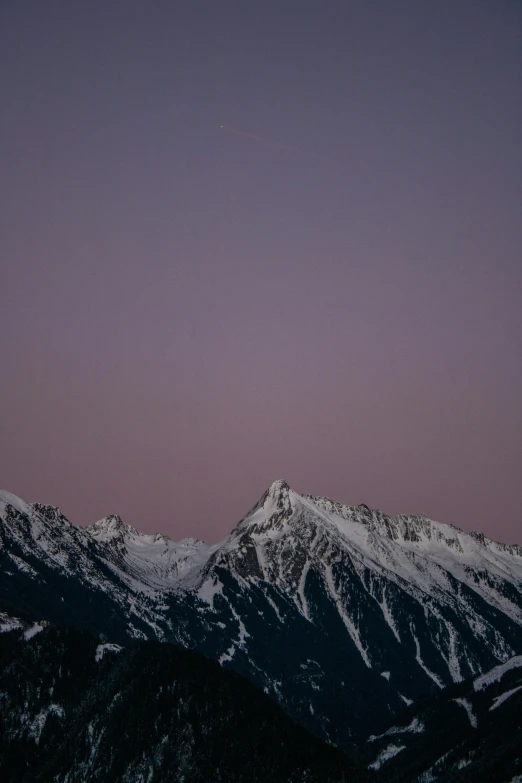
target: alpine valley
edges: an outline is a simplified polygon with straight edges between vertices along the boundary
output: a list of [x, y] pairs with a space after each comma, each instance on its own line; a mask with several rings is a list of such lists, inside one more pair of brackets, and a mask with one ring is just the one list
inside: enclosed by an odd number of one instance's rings
[[[0, 656], [0, 724], [5, 752], [0, 753], [1, 771], [5, 780], [97, 781], [326, 780], [463, 781], [522, 782], [521, 684], [522, 657], [522, 546], [501, 544], [421, 516], [390, 516], [362, 505], [354, 507], [295, 492], [281, 479], [275, 482], [225, 539], [212, 547], [194, 538], [175, 542], [163, 535], [144, 535], [112, 515], [84, 529], [71, 524], [56, 507], [27, 503], [6, 492], [0, 493]], [[266, 759], [266, 777], [228, 768], [222, 777], [209, 760], [216, 749], [209, 739], [205, 766], [186, 761], [201, 746], [185, 738], [195, 735], [193, 705], [207, 717], [213, 701], [222, 719], [205, 723], [205, 733], [215, 739], [224, 719], [232, 721], [236, 738], [247, 729], [237, 724], [237, 704], [228, 692], [241, 693], [265, 716], [275, 709], [289, 748], [308, 745], [295, 734], [304, 730], [315, 755], [277, 775], [266, 746], [274, 746], [267, 734], [253, 748], [251, 735], [238, 743]], [[116, 759], [106, 738], [115, 734], [110, 712], [131, 680], [137, 684], [130, 697], [133, 704], [146, 703], [143, 719], [156, 727], [146, 743], [136, 727], [126, 730], [142, 756]], [[174, 680], [181, 682], [183, 722], [169, 723], [164, 710], [176, 703], [173, 692], [160, 698], [163, 711], [155, 712], [149, 700]], [[96, 701], [98, 718], [89, 720], [90, 734], [75, 730], [65, 751], [56, 728], [69, 709], [67, 726], [79, 725]], [[59, 673], [77, 667], [77, 691], [57, 701]], [[178, 755], [165, 755], [165, 738], [172, 734], [184, 738]], [[183, 771], [171, 778], [158, 771], [167, 757]], [[31, 769], [13, 762], [20, 752], [33, 761]], [[208, 682], [208, 692], [196, 694], [194, 682]], [[54, 766], [41, 756], [45, 737]], [[36, 776], [47, 763], [52, 777]]]

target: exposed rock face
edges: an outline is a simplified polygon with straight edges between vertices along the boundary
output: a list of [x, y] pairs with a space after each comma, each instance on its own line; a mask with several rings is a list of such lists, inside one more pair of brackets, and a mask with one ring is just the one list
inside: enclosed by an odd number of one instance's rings
[[145, 536], [112, 515], [84, 530], [71, 525], [57, 510], [37, 505], [30, 506], [4, 492], [1, 497], [0, 589], [3, 602], [0, 608], [14, 615], [63, 622], [105, 633], [110, 642], [125, 643], [130, 637], [169, 640], [197, 649], [244, 675], [276, 699], [296, 719], [322, 737], [343, 745], [356, 733], [379, 733], [404, 707], [405, 702], [476, 675], [522, 651], [522, 551], [420, 516], [388, 516], [364, 505], [349, 507], [327, 499], [297, 494], [283, 481], [275, 482], [224, 541], [210, 548], [194, 538], [175, 543], [163, 535]]

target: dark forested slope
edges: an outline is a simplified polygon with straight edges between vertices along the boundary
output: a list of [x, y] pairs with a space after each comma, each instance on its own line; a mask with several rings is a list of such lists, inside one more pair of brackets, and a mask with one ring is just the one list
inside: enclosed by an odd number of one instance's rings
[[315, 738], [292, 722], [270, 698], [255, 689], [249, 682], [196, 653], [160, 643], [144, 642], [126, 650], [103, 643], [87, 632], [36, 627], [0, 633], [0, 779], [14, 783], [32, 781], [63, 783], [120, 782], [233, 783], [237, 781], [283, 783], [368, 781], [367, 773], [358, 770], [344, 755]]

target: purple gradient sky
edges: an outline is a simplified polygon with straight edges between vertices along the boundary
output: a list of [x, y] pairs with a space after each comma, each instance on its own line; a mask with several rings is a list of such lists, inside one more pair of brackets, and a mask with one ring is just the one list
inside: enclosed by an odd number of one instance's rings
[[[283, 477], [297, 490], [394, 512], [422, 513], [501, 540], [522, 542], [522, 56], [522, 7], [516, 0], [396, 0], [392, 2], [279, 0], [222, 2], [28, 0], [0, 4], [1, 142], [1, 336], [2, 350], [0, 484], [27, 500], [57, 504], [73, 521], [84, 525], [112, 511], [143, 530], [216, 540], [225, 535], [275, 478]], [[306, 153], [220, 131], [221, 123], [303, 149]]]

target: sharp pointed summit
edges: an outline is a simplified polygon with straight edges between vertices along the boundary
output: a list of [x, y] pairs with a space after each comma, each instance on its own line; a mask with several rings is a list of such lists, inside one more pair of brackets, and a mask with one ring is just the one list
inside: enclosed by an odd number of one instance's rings
[[165, 640], [196, 649], [244, 675], [268, 693], [297, 720], [323, 738], [342, 744], [351, 732], [380, 732], [407, 701], [481, 673], [522, 651], [522, 551], [420, 516], [390, 516], [364, 505], [348, 506], [323, 497], [299, 495], [281, 478], [271, 484], [258, 501], [223, 541], [211, 547], [194, 538], [176, 542], [161, 534], [142, 534], [113, 514], [84, 529], [73, 526], [53, 507], [27, 504], [7, 493], [0, 494], [0, 539], [4, 568], [0, 573], [0, 592], [5, 598], [4, 610], [19, 606], [22, 595], [24, 615], [102, 632], [119, 645], [137, 638]]
[[88, 526], [86, 529], [95, 540], [100, 541], [109, 541], [118, 538], [122, 538], [127, 534], [132, 534], [139, 535], [137, 531], [131, 526], [124, 524], [120, 516], [116, 514], [111, 514]]

